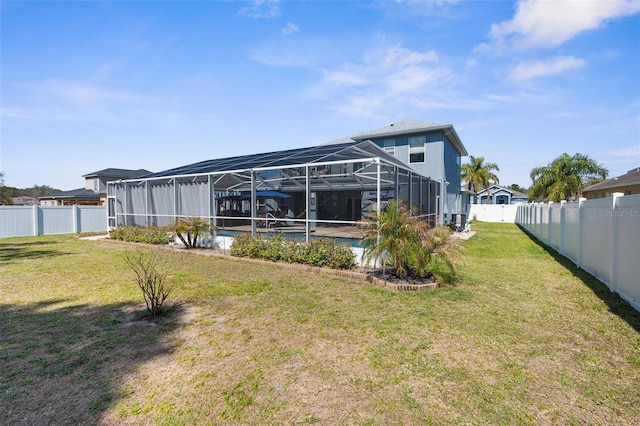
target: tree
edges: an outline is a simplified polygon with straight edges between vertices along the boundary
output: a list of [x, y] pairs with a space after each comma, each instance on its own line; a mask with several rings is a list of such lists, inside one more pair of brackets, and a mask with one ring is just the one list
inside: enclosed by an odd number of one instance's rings
[[587, 155], [578, 153], [572, 156], [564, 152], [547, 166], [539, 167], [532, 169], [530, 175], [533, 182], [529, 192], [530, 197], [537, 200], [545, 200], [556, 202], [563, 200], [575, 199], [581, 196], [582, 191], [585, 187], [605, 180], [608, 174], [608, 170]]
[[461, 179], [466, 182], [468, 190], [472, 191], [477, 198], [477, 192], [483, 188], [487, 190], [487, 196], [486, 203], [489, 204], [491, 199], [490, 194], [490, 189], [491, 185], [499, 183], [499, 179], [492, 171], [500, 171], [496, 163], [484, 163], [484, 157], [478, 157], [470, 156], [470, 162], [461, 166]]
[[5, 187], [4, 180], [5, 173], [4, 172], [0, 172], [0, 205], [9, 205], [13, 204], [12, 200], [7, 187]]
[[[419, 278], [425, 277], [432, 273], [434, 257], [438, 257], [439, 263], [444, 265], [451, 271], [455, 272], [453, 261], [458, 248], [455, 243], [448, 240], [450, 230], [446, 227], [430, 228], [427, 222], [415, 217], [410, 210], [393, 199], [382, 212], [373, 212], [368, 219], [368, 226], [364, 235], [364, 246], [363, 257], [366, 262], [380, 260], [384, 275], [388, 263], [394, 270], [395, 274], [402, 280], [409, 275]], [[439, 270], [444, 269], [439, 265]]]
[[183, 218], [178, 220], [169, 226], [169, 230], [178, 237], [187, 249], [198, 247], [199, 241], [198, 239], [202, 240], [208, 232], [211, 232], [214, 228], [204, 219], [197, 217], [191, 217], [187, 218]]
[[47, 185], [33, 185], [33, 187], [22, 190], [23, 194], [29, 196], [36, 198], [52, 194], [59, 192], [63, 192], [59, 189], [53, 188]]
[[512, 184], [506, 187], [509, 189], [526, 194], [528, 193], [528, 189], [520, 186], [521, 185], [516, 184]]
[[125, 252], [125, 260], [127, 264], [134, 273], [136, 283], [143, 293], [143, 297], [147, 308], [148, 314], [153, 318], [162, 313], [162, 308], [164, 303], [171, 293], [173, 289], [173, 285], [168, 279], [169, 272], [175, 270], [175, 261], [168, 252], [157, 249], [141, 249], [134, 251]]

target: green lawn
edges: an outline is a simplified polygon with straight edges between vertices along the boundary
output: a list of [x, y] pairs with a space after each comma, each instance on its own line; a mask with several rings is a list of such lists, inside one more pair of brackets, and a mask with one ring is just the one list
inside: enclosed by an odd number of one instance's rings
[[523, 424], [640, 424], [640, 315], [596, 280], [574, 268], [570, 262], [547, 251], [512, 224], [473, 223], [477, 234], [465, 243], [466, 262], [460, 269], [460, 284], [429, 292], [397, 293], [363, 282], [181, 252], [171, 314], [154, 325], [130, 320], [144, 305], [121, 253], [132, 246], [114, 241], [87, 241], [68, 236], [0, 239], [0, 424], [246, 424]]

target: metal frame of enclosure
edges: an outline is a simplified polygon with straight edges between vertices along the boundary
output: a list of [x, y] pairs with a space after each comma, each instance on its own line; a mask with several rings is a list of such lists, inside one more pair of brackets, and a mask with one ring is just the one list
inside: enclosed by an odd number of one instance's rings
[[373, 210], [379, 211], [391, 199], [403, 200], [418, 210], [420, 216], [435, 222], [440, 210], [440, 183], [417, 173], [370, 141], [326, 145], [275, 152], [206, 161], [130, 180], [108, 182], [108, 228], [125, 225], [142, 226], [164, 226], [180, 218], [199, 217], [207, 220], [218, 229], [226, 229], [255, 233], [266, 231], [297, 231], [304, 234], [307, 241], [315, 230], [324, 227], [334, 228], [360, 225]]

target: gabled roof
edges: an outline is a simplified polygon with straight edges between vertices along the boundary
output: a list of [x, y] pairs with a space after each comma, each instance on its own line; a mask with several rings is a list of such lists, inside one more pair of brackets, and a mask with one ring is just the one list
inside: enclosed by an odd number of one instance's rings
[[407, 120], [396, 123], [393, 123], [385, 127], [371, 131], [361, 133], [351, 136], [352, 139], [358, 141], [362, 140], [403, 135], [417, 134], [422, 133], [441, 130], [456, 149], [461, 156], [466, 156], [468, 153], [457, 134], [452, 124], [446, 124], [416, 120]]
[[39, 197], [37, 199], [53, 199], [70, 198], [93, 199], [100, 200], [100, 194], [93, 191], [83, 188], [79, 188], [74, 190], [64, 191]]
[[408, 168], [408, 166], [370, 141], [356, 142], [352, 141], [347, 143], [317, 146], [265, 153], [240, 156], [209, 160], [143, 176], [142, 178], [151, 178], [194, 175], [212, 173], [219, 173], [243, 170], [282, 167], [297, 167], [307, 164], [322, 163], [380, 157], [387, 162], [403, 168]]
[[108, 168], [102, 170], [90, 173], [82, 176], [82, 177], [86, 178], [105, 177], [109, 178], [126, 179], [136, 178], [153, 173], [144, 169], [140, 169], [134, 170], [128, 169]]
[[606, 180], [602, 182], [589, 186], [583, 189], [583, 192], [590, 191], [609, 189], [613, 189], [619, 187], [640, 184], [640, 167], [630, 170], [626, 174]]
[[[512, 198], [528, 198], [528, 195], [518, 191], [513, 190], [509, 188], [503, 187], [495, 184], [491, 186], [492, 194], [496, 190], [501, 190], [507, 192], [511, 194]], [[487, 189], [483, 189], [477, 192], [478, 195], [485, 194]]]

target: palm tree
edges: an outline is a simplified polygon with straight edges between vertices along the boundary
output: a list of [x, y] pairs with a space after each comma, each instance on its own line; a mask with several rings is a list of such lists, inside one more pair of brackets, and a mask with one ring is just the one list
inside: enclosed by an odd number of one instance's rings
[[383, 273], [385, 273], [386, 265], [390, 264], [400, 278], [406, 278], [410, 265], [410, 259], [419, 252], [419, 246], [421, 231], [416, 225], [421, 226], [422, 222], [411, 220], [411, 213], [406, 207], [396, 200], [391, 200], [386, 208], [382, 212], [373, 211], [368, 220], [369, 224], [364, 234], [365, 245], [363, 254], [363, 258], [368, 262], [372, 260], [380, 259]]
[[558, 157], [549, 165], [532, 169], [530, 175], [533, 182], [529, 192], [531, 198], [539, 200], [548, 200], [554, 202], [558, 202], [562, 200], [575, 199], [581, 195], [582, 191], [585, 187], [602, 181], [606, 179], [608, 174], [608, 170], [587, 155], [578, 153], [572, 156], [564, 153]]
[[498, 184], [499, 180], [492, 170], [499, 171], [499, 167], [494, 163], [484, 163], [484, 157], [478, 157], [470, 156], [470, 162], [461, 166], [461, 179], [466, 182], [468, 190], [474, 192], [476, 198], [477, 196], [477, 192], [483, 188], [487, 190], [487, 198], [486, 203], [489, 204], [491, 199], [490, 194], [490, 187], [494, 184]]
[[438, 270], [446, 276], [441, 276], [442, 281], [450, 281], [455, 275], [455, 262], [459, 256], [460, 248], [455, 242], [449, 241], [450, 230], [446, 226], [430, 228], [429, 224], [416, 216], [414, 211], [409, 210], [403, 203], [392, 199], [382, 212], [373, 211], [367, 220], [368, 225], [364, 233], [364, 245], [363, 258], [366, 262], [375, 261], [380, 261], [382, 273], [386, 275], [386, 266], [390, 265], [394, 270], [396, 276], [403, 280], [408, 276], [420, 278], [425, 277], [430, 274], [441, 275], [433, 271], [435, 267], [432, 261], [437, 256], [439, 265]]

